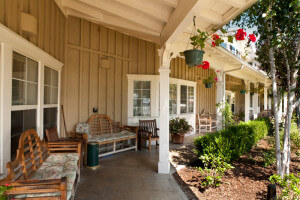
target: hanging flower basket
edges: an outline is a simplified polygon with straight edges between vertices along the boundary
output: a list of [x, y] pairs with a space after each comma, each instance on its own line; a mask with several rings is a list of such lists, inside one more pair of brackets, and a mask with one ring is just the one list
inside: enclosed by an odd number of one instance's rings
[[202, 64], [203, 60], [203, 54], [206, 53], [202, 50], [196, 49], [190, 49], [192, 50], [188, 50], [184, 51], [185, 60], [187, 65], [191, 67], [194, 67]]
[[242, 94], [246, 94], [246, 90], [240, 90], [241, 95]]
[[205, 83], [205, 87], [208, 88], [212, 88], [213, 83], [211, 82], [209, 83]]

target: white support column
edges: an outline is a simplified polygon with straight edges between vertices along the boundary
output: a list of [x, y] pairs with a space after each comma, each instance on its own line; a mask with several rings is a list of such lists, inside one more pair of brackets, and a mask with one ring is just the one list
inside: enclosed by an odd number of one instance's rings
[[218, 131], [222, 129], [222, 124], [223, 119], [221, 109], [222, 109], [224, 105], [223, 104], [225, 101], [225, 73], [221, 70], [215, 70], [218, 80], [216, 84], [216, 105], [219, 104], [221, 105], [215, 109], [217, 109], [217, 129]]
[[13, 58], [12, 49], [9, 45], [2, 43], [0, 45], [1, 48], [0, 53], [0, 111], [0, 173], [5, 173], [7, 169], [5, 164], [11, 160], [11, 117], [12, 87], [12, 62]]
[[[256, 119], [258, 115], [258, 113], [261, 112], [257, 109], [259, 108], [258, 102], [258, 98], [259, 98], [258, 92], [255, 92], [253, 96], [253, 109], [254, 119]], [[258, 83], [255, 83], [254, 86], [255, 89], [259, 88], [258, 87]]]
[[245, 100], [245, 122], [249, 121], [249, 115], [250, 99], [250, 94], [249, 90], [250, 86], [250, 81], [246, 80], [245, 81], [244, 80], [246, 89]]
[[159, 71], [160, 75], [159, 74], [160, 86], [159, 84], [160, 90], [160, 129], [159, 152], [158, 173], [165, 174], [169, 174], [170, 170], [169, 151], [169, 81], [171, 54], [169, 46], [170, 45], [166, 45], [161, 49], [159, 49], [160, 65]]
[[264, 110], [268, 110], [268, 88], [266, 87], [264, 87]]
[[269, 98], [268, 101], [268, 109], [271, 110], [272, 110], [272, 98]]

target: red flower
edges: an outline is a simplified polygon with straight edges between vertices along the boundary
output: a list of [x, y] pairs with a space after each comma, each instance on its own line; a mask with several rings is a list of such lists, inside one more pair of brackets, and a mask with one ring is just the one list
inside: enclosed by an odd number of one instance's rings
[[218, 80], [218, 78], [213, 79], [217, 82]]
[[219, 70], [216, 71], [219, 72]]
[[212, 41], [212, 46], [215, 47], [216, 45], [214, 41]]
[[235, 34], [236, 40], [244, 40], [247, 34], [243, 29], [238, 29], [236, 35]]
[[249, 36], [248, 36], [250, 40], [250, 41], [255, 42], [256, 40], [256, 36], [253, 34], [249, 34]]
[[201, 65], [196, 66], [198, 67], [202, 67], [202, 63]]
[[8, 183], [6, 183], [5, 186], [7, 187], [11, 184]]
[[219, 36], [217, 34], [213, 34], [213, 40], [219, 39]]
[[209, 62], [207, 61], [203, 61], [201, 65], [202, 65], [202, 67], [204, 70], [209, 68]]

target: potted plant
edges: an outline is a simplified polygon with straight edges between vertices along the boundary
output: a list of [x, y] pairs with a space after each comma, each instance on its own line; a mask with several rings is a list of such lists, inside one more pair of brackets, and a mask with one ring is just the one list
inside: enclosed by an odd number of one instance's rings
[[213, 77], [213, 75], [210, 75], [210, 76], [203, 80], [203, 85], [204, 83], [206, 88], [211, 88], [214, 82], [217, 82], [218, 79]]
[[189, 132], [193, 130], [192, 126], [188, 124], [188, 123], [185, 118], [181, 118], [177, 117], [171, 120], [170, 119], [169, 126], [169, 131], [172, 138], [172, 142], [176, 144], [182, 144], [184, 140], [184, 135]]
[[245, 89], [241, 89], [243, 90], [240, 90], [241, 95], [242, 94], [246, 94], [246, 90]]
[[11, 190], [13, 188], [7, 183], [3, 185], [0, 185], [0, 200], [6, 200], [7, 198], [5, 194], [5, 193], [7, 190]]
[[[193, 67], [201, 65], [203, 61], [203, 56], [205, 52], [203, 50], [208, 39], [212, 39], [211, 47], [219, 46], [219, 45], [225, 41], [217, 34], [210, 35], [206, 32], [199, 29], [196, 30], [196, 26], [195, 21], [196, 17], [194, 15], [193, 22], [194, 26], [189, 39], [190, 44], [194, 47], [192, 49], [186, 50], [182, 53], [185, 57], [186, 64], [190, 67]], [[246, 33], [243, 29], [238, 29], [235, 35], [235, 38], [237, 41], [246, 39], [247, 34]], [[221, 32], [223, 37], [227, 37], [228, 38], [228, 42], [232, 43], [234, 38], [232, 34], [228, 34], [228, 33], [225, 29], [221, 28], [220, 31]], [[254, 34], [250, 34], [249, 37], [249, 41], [255, 42], [256, 38]], [[234, 30], [230, 32], [234, 33]], [[218, 30], [213, 30], [216, 31]]]

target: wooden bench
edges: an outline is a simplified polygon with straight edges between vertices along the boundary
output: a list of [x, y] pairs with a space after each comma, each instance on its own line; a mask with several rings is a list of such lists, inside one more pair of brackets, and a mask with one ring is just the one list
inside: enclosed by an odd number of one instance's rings
[[[87, 143], [90, 142], [95, 142], [99, 143], [99, 145], [111, 144], [112, 143], [113, 144], [112, 149], [112, 151], [104, 153], [99, 153], [99, 157], [112, 154], [123, 151], [133, 149], [137, 150], [137, 145], [138, 127], [136, 127], [124, 126], [119, 123], [117, 123], [113, 122], [111, 118], [109, 116], [102, 114], [98, 114], [91, 116], [87, 122], [90, 130], [89, 137], [87, 133], [83, 134], [85, 150], [85, 155], [88, 155], [86, 151], [87, 147]], [[125, 148], [117, 150], [116, 147], [117, 142], [125, 141], [131, 139], [135, 139], [135, 145], [133, 146], [129, 146]], [[86, 164], [86, 158], [85, 160], [85, 166]]]
[[0, 184], [4, 184], [9, 183], [13, 188], [12, 190], [8, 190], [6, 193], [10, 199], [32, 199], [36, 200], [55, 199], [65, 200], [73, 198], [80, 175], [80, 158], [81, 146], [80, 142], [52, 142], [46, 143], [45, 141], [41, 141], [35, 130], [31, 129], [24, 132], [20, 136], [16, 159], [14, 161], [7, 163], [7, 168], [8, 172], [6, 177], [0, 181]]

